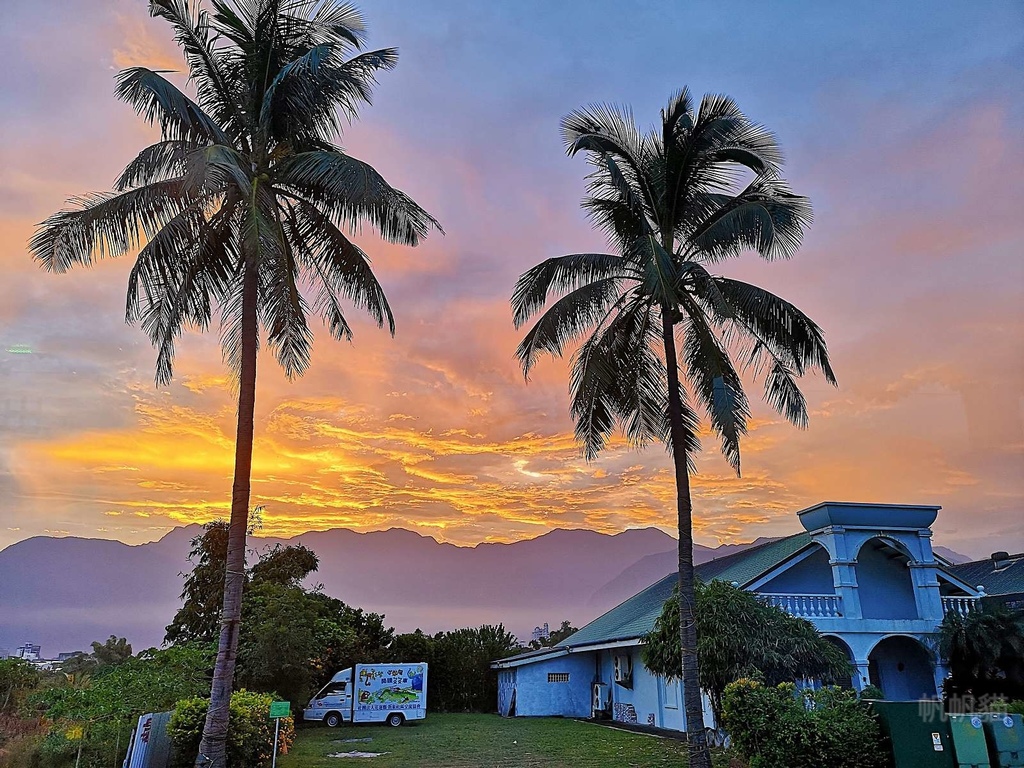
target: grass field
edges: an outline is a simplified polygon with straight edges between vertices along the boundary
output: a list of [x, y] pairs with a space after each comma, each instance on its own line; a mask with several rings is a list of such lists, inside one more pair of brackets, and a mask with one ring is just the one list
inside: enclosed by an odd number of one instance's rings
[[[430, 714], [426, 720], [396, 728], [384, 726], [344, 726], [334, 729], [312, 725], [300, 728], [291, 752], [277, 761], [280, 768], [344, 768], [351, 765], [372, 766], [376, 768], [416, 768], [420, 767], [497, 768], [623, 768], [686, 765], [686, 745], [678, 740], [616, 730], [589, 723], [555, 718], [531, 719], [505, 719], [495, 715], [457, 714]], [[377, 758], [349, 759], [330, 758], [327, 754], [354, 751], [387, 753]], [[718, 754], [715, 768], [726, 768], [730, 761]], [[346, 739], [372, 739], [368, 741], [340, 743]]]

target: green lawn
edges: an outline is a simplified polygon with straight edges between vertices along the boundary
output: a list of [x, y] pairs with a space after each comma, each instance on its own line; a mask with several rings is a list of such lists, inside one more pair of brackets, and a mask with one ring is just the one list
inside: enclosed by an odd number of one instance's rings
[[[597, 766], [604, 768], [624, 768], [654, 766], [686, 766], [686, 746], [682, 741], [616, 730], [589, 723], [555, 718], [505, 719], [495, 715], [457, 714], [430, 714], [426, 720], [396, 728], [384, 726], [344, 726], [334, 729], [316, 725], [300, 727], [291, 752], [278, 761], [279, 768], [343, 768], [354, 765], [378, 768], [404, 768], [454, 766], [469, 768], [545, 768]], [[327, 754], [354, 751], [388, 753], [378, 758], [348, 759], [329, 758]], [[716, 759], [716, 768], [726, 768], [730, 762], [720, 754]], [[369, 742], [338, 743], [344, 739], [368, 739]]]

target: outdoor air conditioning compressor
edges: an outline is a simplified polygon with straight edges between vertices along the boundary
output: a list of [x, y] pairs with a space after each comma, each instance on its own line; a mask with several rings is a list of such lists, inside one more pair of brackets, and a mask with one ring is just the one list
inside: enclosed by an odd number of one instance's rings
[[632, 664], [632, 657], [629, 655], [615, 655], [613, 658], [613, 678], [616, 683], [627, 685], [631, 684], [633, 671]]
[[610, 708], [610, 697], [608, 691], [608, 685], [600, 682], [595, 682], [592, 687], [592, 716], [596, 718], [600, 715], [608, 712]]

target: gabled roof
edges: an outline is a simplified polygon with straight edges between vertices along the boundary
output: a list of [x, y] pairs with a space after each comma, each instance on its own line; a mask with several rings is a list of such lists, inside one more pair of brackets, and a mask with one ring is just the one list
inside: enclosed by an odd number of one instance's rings
[[991, 558], [945, 567], [944, 570], [971, 586], [982, 585], [986, 595], [995, 596], [1024, 593], [1024, 553], [1016, 555], [1008, 556], [1007, 560], [1009, 564], [1004, 567], [996, 569], [997, 562]]
[[590, 645], [640, 637], [652, 630], [665, 602], [671, 595], [678, 576], [674, 572], [602, 615], [562, 642], [561, 645], [570, 648], [585, 645]]
[[[665, 602], [671, 595], [678, 576], [674, 572], [602, 615], [562, 642], [558, 647], [573, 648], [638, 638], [652, 630]], [[742, 587], [779, 565], [811, 544], [810, 534], [802, 532], [785, 538], [769, 542], [698, 565], [695, 570], [697, 577], [705, 581], [718, 580], [738, 583]]]
[[711, 560], [696, 567], [697, 576], [704, 581], [720, 580], [730, 583], [736, 582], [743, 587], [803, 550], [812, 543], [810, 535], [805, 531], [790, 536], [761, 544], [724, 557]]

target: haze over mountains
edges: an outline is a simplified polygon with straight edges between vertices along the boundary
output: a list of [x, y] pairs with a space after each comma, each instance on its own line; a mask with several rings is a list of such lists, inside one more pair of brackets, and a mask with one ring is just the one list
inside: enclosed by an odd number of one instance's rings
[[[446, 544], [397, 527], [386, 531], [358, 533], [345, 529], [309, 532], [291, 539], [251, 538], [250, 549], [261, 550], [279, 543], [304, 544], [320, 556], [320, 568], [310, 581], [323, 584], [325, 592], [366, 610], [381, 613], [400, 633], [420, 628], [427, 632], [498, 622], [527, 641], [534, 626], [547, 622], [555, 627], [566, 618], [579, 627], [675, 569], [675, 539], [654, 527], [609, 535], [583, 530], [555, 530], [536, 538], [508, 544], [482, 543], [470, 548]], [[191, 539], [201, 531], [198, 525], [174, 529], [158, 541], [134, 546], [103, 539], [35, 537], [0, 550], [0, 648], [12, 649], [25, 642], [39, 643], [45, 656], [89, 647], [89, 643], [114, 634], [127, 637], [137, 650], [158, 644], [177, 608]], [[737, 544], [711, 548], [697, 545], [694, 556], [700, 563], [753, 545]]]

